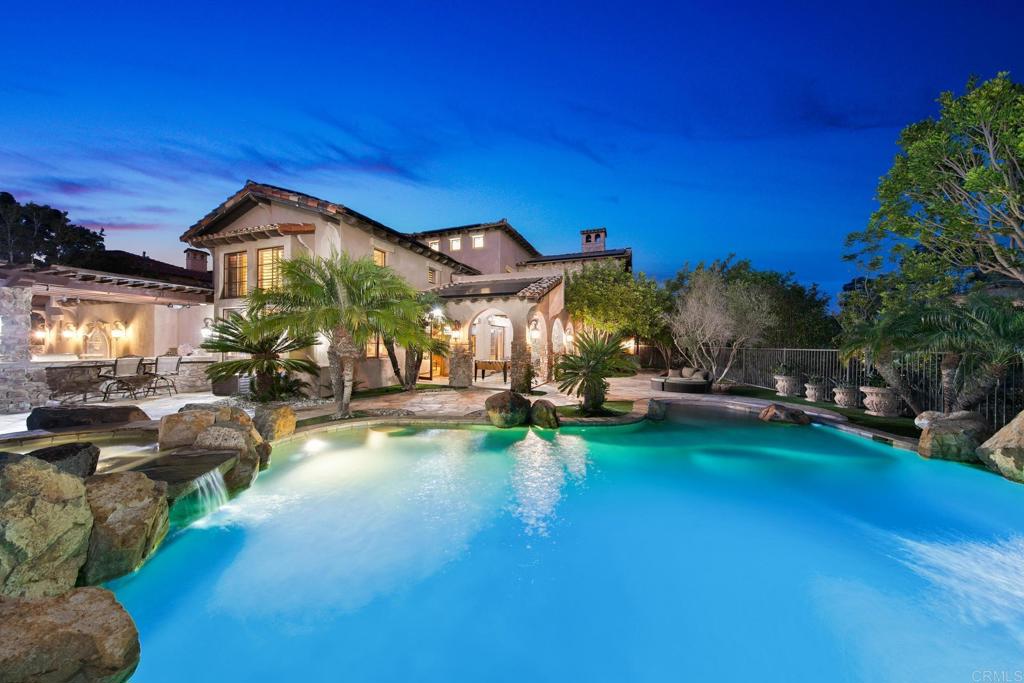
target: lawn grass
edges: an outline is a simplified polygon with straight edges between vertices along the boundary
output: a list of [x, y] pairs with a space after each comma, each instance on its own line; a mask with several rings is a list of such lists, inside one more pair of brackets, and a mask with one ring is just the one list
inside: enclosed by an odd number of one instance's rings
[[580, 409], [579, 405], [556, 406], [556, 412], [559, 416], [576, 418], [581, 417], [613, 417], [627, 414], [632, 411], [633, 401], [625, 400], [613, 400], [604, 402], [602, 410], [596, 413], [584, 414]]
[[800, 397], [780, 397], [772, 390], [758, 387], [744, 386], [736, 386], [731, 389], [730, 395], [742, 396], [817, 407], [833, 411], [844, 415], [851, 423], [905, 437], [916, 438], [920, 437], [920, 431], [914, 423], [912, 418], [900, 417], [890, 418], [867, 415], [863, 410], [854, 408], [843, 408], [833, 403], [817, 402], [812, 402]]

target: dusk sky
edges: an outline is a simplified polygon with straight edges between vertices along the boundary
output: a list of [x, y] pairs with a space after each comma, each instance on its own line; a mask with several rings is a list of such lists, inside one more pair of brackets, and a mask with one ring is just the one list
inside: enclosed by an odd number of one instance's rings
[[182, 265], [181, 232], [251, 178], [337, 201], [403, 231], [507, 218], [544, 253], [577, 251], [579, 228], [606, 225], [611, 246], [633, 246], [635, 267], [663, 279], [685, 263], [735, 253], [835, 291], [856, 272], [840, 259], [844, 235], [863, 226], [873, 208], [874, 185], [890, 165], [900, 127], [936, 112], [935, 98], [945, 89], [961, 90], [971, 73], [987, 78], [1002, 70], [1024, 79], [1024, 3], [697, 3], [689, 4], [511, 3], [262, 3], [6, 3], [0, 56], [0, 191], [68, 210], [78, 224], [107, 228], [107, 247], [134, 250]]

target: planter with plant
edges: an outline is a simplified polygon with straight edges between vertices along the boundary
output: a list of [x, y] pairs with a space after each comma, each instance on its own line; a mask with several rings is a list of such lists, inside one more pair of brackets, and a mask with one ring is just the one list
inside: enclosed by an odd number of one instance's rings
[[264, 318], [254, 313], [247, 317], [234, 313], [213, 323], [211, 336], [202, 343], [201, 348], [215, 353], [246, 354], [245, 358], [223, 360], [212, 364], [205, 371], [212, 382], [221, 382], [241, 376], [251, 376], [250, 390], [253, 399], [261, 402], [281, 400], [302, 395], [307, 383], [293, 374], [319, 375], [319, 368], [315, 363], [305, 358], [287, 358], [288, 354], [305, 350], [316, 344], [315, 336], [299, 334], [295, 335], [278, 331], [267, 325]]
[[847, 380], [839, 380], [835, 384], [832, 390], [835, 402], [839, 406], [845, 408], [855, 408], [860, 407], [860, 390], [858, 385]]
[[828, 381], [823, 375], [814, 374], [807, 377], [805, 385], [806, 396], [807, 400], [814, 402], [829, 402]]
[[798, 369], [787, 363], [783, 362], [774, 369], [773, 376], [776, 386], [776, 393], [780, 396], [801, 396], [803, 393], [802, 375]]
[[869, 415], [884, 417], [898, 417], [902, 411], [901, 399], [895, 390], [888, 386], [884, 378], [877, 374], [873, 374], [868, 380], [867, 384], [859, 388], [864, 395], [865, 412]]

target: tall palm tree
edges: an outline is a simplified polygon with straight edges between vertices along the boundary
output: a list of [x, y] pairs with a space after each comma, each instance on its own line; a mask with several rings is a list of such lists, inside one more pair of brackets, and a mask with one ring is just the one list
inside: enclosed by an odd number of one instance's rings
[[275, 329], [286, 329], [305, 334], [322, 335], [326, 340], [330, 374], [336, 405], [335, 418], [349, 417], [355, 364], [362, 355], [367, 341], [377, 334], [398, 339], [409, 337], [420, 323], [420, 311], [416, 301], [417, 292], [390, 268], [376, 265], [370, 258], [354, 259], [343, 253], [334, 253], [328, 258], [303, 255], [280, 262], [282, 287], [272, 290], [256, 290], [250, 296], [250, 305], [274, 312], [268, 320]]
[[289, 353], [303, 350], [315, 344], [315, 337], [307, 334], [292, 334], [276, 329], [269, 329], [258, 316], [245, 317], [233, 312], [227, 318], [216, 320], [211, 327], [212, 335], [201, 344], [201, 348], [212, 352], [245, 354], [249, 357], [222, 361], [211, 364], [205, 372], [212, 381], [221, 381], [240, 375], [253, 376], [253, 394], [258, 397], [274, 398], [271, 394], [275, 376], [281, 372], [316, 374], [319, 368], [309, 359], [282, 357]]
[[633, 362], [622, 348], [622, 335], [613, 335], [584, 330], [577, 337], [574, 352], [562, 355], [558, 360], [555, 370], [559, 383], [559, 390], [582, 398], [582, 412], [589, 414], [599, 411], [603, 404], [609, 387], [607, 380], [609, 376], [635, 369]]

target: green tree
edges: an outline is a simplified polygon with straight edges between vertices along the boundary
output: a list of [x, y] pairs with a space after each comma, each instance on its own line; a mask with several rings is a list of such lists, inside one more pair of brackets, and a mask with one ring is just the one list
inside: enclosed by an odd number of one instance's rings
[[555, 372], [559, 382], [559, 390], [582, 398], [582, 411], [586, 414], [594, 414], [600, 410], [605, 400], [609, 386], [607, 378], [635, 370], [634, 363], [622, 347], [623, 336], [591, 330], [583, 330], [577, 336], [574, 352], [560, 356], [555, 367]]
[[98, 232], [70, 223], [66, 212], [36, 203], [21, 204], [9, 193], [0, 191], [0, 258], [10, 263], [31, 263], [34, 259], [50, 263], [68, 263], [85, 254], [104, 250], [104, 235], [102, 230]]
[[671, 297], [655, 280], [642, 273], [633, 274], [615, 263], [589, 264], [579, 271], [568, 275], [566, 283], [566, 307], [571, 316], [585, 328], [611, 334], [634, 336], [652, 343], [664, 357], [666, 364], [670, 362], [671, 344], [664, 315], [671, 309]]
[[881, 179], [877, 191], [879, 206], [864, 231], [851, 233], [846, 243], [853, 250], [847, 258], [859, 261], [871, 271], [885, 270], [913, 254], [919, 268], [932, 258], [927, 267], [954, 278], [968, 271], [1001, 275], [1024, 284], [1024, 86], [1011, 81], [1007, 73], [1001, 73], [986, 83], [971, 78], [963, 95], [945, 92], [939, 96], [940, 117], [912, 124], [903, 130], [898, 140], [900, 151], [888, 173]]
[[259, 400], [275, 400], [281, 397], [279, 391], [284, 384], [276, 379], [282, 373], [302, 373], [316, 375], [319, 371], [316, 364], [305, 358], [287, 358], [286, 354], [305, 350], [316, 343], [315, 336], [300, 334], [292, 335], [282, 331], [269, 329], [258, 316], [245, 317], [233, 312], [226, 318], [213, 322], [211, 336], [202, 343], [201, 348], [216, 353], [245, 354], [249, 357], [222, 361], [211, 364], [205, 372], [212, 381], [221, 381], [240, 375], [253, 377], [253, 395]]
[[691, 268], [688, 263], [671, 279], [666, 282], [666, 290], [674, 296], [685, 289], [695, 273], [709, 271], [720, 274], [726, 283], [741, 283], [767, 295], [776, 318], [759, 336], [758, 345], [765, 347], [813, 348], [831, 347], [840, 329], [839, 322], [829, 309], [830, 297], [819, 289], [818, 284], [804, 285], [796, 281], [793, 272], [783, 273], [777, 271], [756, 269], [749, 259], [735, 260], [735, 255], [731, 254], [725, 258], [707, 262], [701, 261]]
[[363, 355], [366, 343], [372, 336], [378, 334], [400, 340], [413, 337], [417, 329], [422, 332], [422, 310], [415, 290], [390, 268], [376, 265], [370, 258], [353, 259], [346, 254], [334, 254], [328, 258], [303, 255], [281, 262], [282, 287], [274, 290], [255, 290], [249, 297], [253, 306], [275, 312], [267, 320], [276, 330], [292, 330], [300, 334], [323, 335], [326, 340], [331, 379], [336, 405], [335, 418], [349, 417], [355, 364]]

